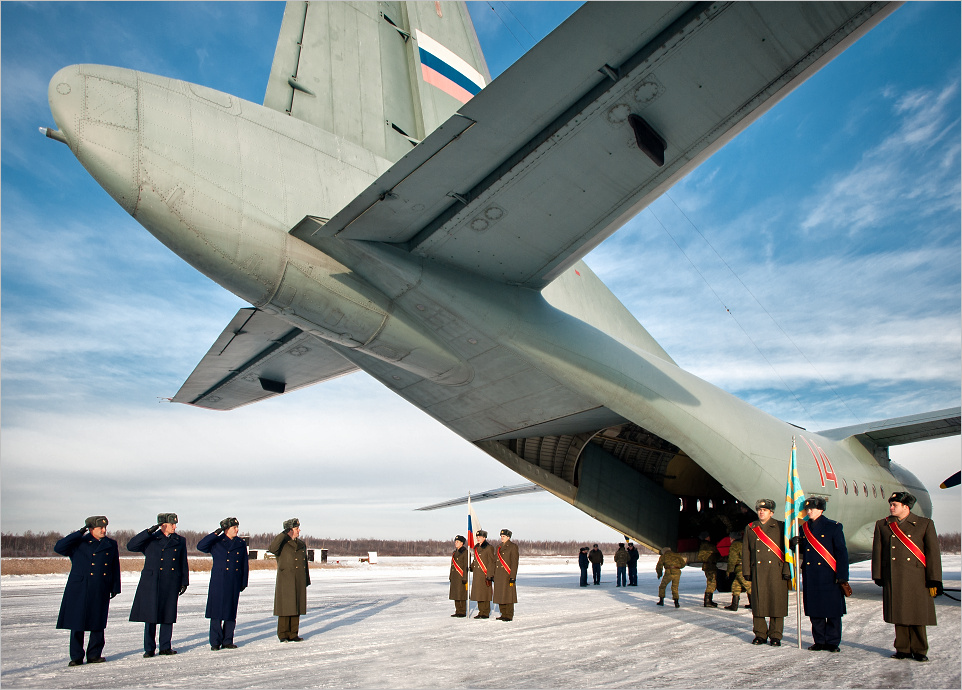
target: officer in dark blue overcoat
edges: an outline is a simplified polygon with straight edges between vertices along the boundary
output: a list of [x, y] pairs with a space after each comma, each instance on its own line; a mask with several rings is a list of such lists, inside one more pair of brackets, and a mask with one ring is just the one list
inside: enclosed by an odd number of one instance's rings
[[105, 643], [104, 633], [108, 616], [109, 601], [121, 591], [118, 543], [106, 536], [107, 517], [103, 516], [92, 516], [87, 518], [83, 528], [60, 539], [54, 547], [56, 553], [71, 558], [71, 569], [65, 588], [56, 628], [71, 630], [69, 666], [78, 666], [84, 663], [84, 631], [90, 631], [86, 655], [88, 664], [107, 661], [102, 655]]
[[145, 553], [145, 562], [132, 607], [129, 621], [145, 622], [144, 649], [144, 658], [153, 657], [157, 648], [157, 624], [160, 624], [160, 655], [171, 655], [177, 652], [171, 648], [172, 626], [176, 621], [178, 597], [186, 591], [189, 580], [188, 564], [185, 540], [175, 533], [178, 520], [176, 513], [162, 513], [157, 516], [157, 524], [134, 536], [127, 544], [128, 551]]
[[803, 506], [808, 518], [798, 538], [800, 547], [801, 582], [805, 614], [810, 618], [814, 643], [807, 649], [815, 651], [839, 652], [842, 627], [842, 616], [846, 613], [845, 590], [851, 591], [849, 584], [849, 559], [842, 524], [825, 517], [826, 500], [821, 496], [807, 498]]
[[211, 554], [213, 560], [205, 616], [210, 619], [210, 644], [213, 651], [238, 648], [233, 641], [237, 615], [239, 595], [248, 585], [249, 572], [248, 551], [245, 541], [238, 536], [239, 522], [236, 517], [228, 517], [221, 521], [219, 528], [202, 539], [197, 546], [199, 551]]

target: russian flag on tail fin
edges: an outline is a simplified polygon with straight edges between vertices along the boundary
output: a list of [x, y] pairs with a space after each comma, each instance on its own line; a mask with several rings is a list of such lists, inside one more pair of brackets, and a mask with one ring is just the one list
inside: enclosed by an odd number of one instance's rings
[[426, 82], [440, 89], [462, 103], [466, 103], [485, 86], [484, 77], [464, 60], [436, 41], [419, 30], [415, 31], [421, 65], [422, 78]]

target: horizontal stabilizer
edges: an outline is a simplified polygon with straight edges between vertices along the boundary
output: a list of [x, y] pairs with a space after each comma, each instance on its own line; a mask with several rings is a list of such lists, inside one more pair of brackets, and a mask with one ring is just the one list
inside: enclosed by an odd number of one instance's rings
[[543, 487], [533, 483], [525, 483], [491, 490], [443, 502], [414, 509], [420, 511], [427, 511], [467, 504], [469, 499], [474, 502], [477, 502], [514, 495], [524, 494], [545, 491]]
[[956, 435], [960, 435], [960, 416], [962, 408], [957, 407], [937, 411], [826, 430], [817, 433], [833, 440], [842, 440], [849, 437], [856, 437], [866, 445], [881, 448]]
[[253, 308], [244, 308], [238, 312], [171, 401], [217, 410], [229, 410], [270, 397], [353, 372], [358, 368], [318, 339], [281, 319]]

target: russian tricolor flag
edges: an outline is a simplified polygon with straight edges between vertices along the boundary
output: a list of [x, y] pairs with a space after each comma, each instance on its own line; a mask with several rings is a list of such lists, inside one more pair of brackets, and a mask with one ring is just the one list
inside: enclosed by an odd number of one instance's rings
[[424, 81], [440, 89], [462, 103], [466, 103], [485, 86], [484, 77], [464, 60], [442, 45], [419, 30], [415, 30], [421, 65], [422, 77]]

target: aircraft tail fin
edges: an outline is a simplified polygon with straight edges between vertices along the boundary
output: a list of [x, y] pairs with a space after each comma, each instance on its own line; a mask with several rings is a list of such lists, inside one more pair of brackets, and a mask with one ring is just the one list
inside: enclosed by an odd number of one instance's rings
[[392, 162], [401, 158], [491, 80], [466, 5], [462, 2], [291, 2], [287, 2], [263, 105], [305, 121], [359, 145]]
[[676, 364], [669, 355], [583, 261], [579, 261], [543, 289], [542, 293], [546, 300], [555, 307], [611, 335], [620, 341], [673, 364]]

